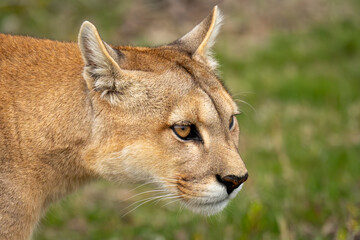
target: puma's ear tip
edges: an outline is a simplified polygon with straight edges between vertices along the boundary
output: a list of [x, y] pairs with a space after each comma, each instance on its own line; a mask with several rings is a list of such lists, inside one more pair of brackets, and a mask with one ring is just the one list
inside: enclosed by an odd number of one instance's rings
[[212, 11], [212, 12], [215, 16], [218, 10], [218, 5], [215, 5]]
[[222, 24], [223, 16], [222, 11], [217, 7], [219, 6], [215, 6], [213, 9], [213, 18], [217, 19], [216, 20], [217, 24]]
[[84, 21], [81, 26], [80, 29], [80, 34], [85, 32], [88, 31], [96, 31], [96, 27], [90, 22], [88, 21]]
[[78, 36], [78, 43], [80, 47], [80, 48], [82, 51], [89, 41], [92, 42], [96, 41], [98, 33], [96, 28], [92, 23], [88, 21], [84, 21], [81, 26], [80, 29]]
[[89, 21], [85, 20], [82, 24], [81, 27], [83, 27], [87, 25], [91, 25], [93, 24]]
[[202, 42], [199, 46], [196, 52], [197, 53], [201, 55], [206, 55], [209, 50], [211, 49], [215, 42], [215, 38], [216, 38], [219, 32], [223, 22], [223, 16], [217, 5], [213, 8], [213, 9], [209, 16], [206, 19], [208, 20], [209, 24], [207, 28], [207, 34], [203, 37], [203, 41]]
[[213, 18], [218, 19], [218, 18], [222, 19], [222, 15], [221, 11], [217, 5], [215, 5], [211, 13], [212, 18], [215, 19]]

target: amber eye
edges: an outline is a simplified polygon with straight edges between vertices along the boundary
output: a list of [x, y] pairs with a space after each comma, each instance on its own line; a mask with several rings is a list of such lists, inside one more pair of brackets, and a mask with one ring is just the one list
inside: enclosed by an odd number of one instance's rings
[[176, 125], [173, 127], [173, 131], [177, 134], [176, 135], [183, 139], [187, 138], [189, 135], [191, 131], [191, 127], [189, 126], [180, 125]]
[[236, 119], [235, 121], [235, 115], [232, 115], [229, 121], [229, 129], [230, 131], [234, 128], [235, 124]]
[[201, 138], [199, 133], [196, 128], [195, 125], [173, 125], [171, 128], [177, 137], [181, 139], [181, 140], [190, 141], [188, 140], [202, 141], [202, 138]]

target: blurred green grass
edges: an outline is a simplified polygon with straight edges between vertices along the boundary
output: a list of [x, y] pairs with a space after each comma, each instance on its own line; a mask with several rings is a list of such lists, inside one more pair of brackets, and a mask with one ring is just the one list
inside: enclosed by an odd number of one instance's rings
[[[241, 192], [222, 213], [209, 218], [196, 215], [174, 204], [163, 206], [166, 202], [145, 204], [126, 216], [121, 216], [135, 200], [124, 201], [128, 196], [150, 189], [145, 187], [130, 191], [134, 186], [120, 186], [101, 181], [90, 185], [52, 206], [42, 222], [36, 234], [35, 239], [178, 239], [283, 239], [359, 239], [360, 235], [360, 51], [360, 22], [358, 18], [343, 17], [324, 23], [313, 23], [300, 31], [286, 32], [273, 32], [267, 43], [253, 48], [245, 56], [235, 56], [225, 51], [220, 41], [215, 53], [221, 64], [222, 78], [235, 97], [244, 113], [238, 117], [241, 130], [240, 151], [250, 173], [250, 178]], [[54, 34], [52, 30], [34, 29], [44, 34]], [[360, 10], [358, 2], [352, 1], [352, 7]], [[253, 108], [241, 101], [247, 101]], [[99, 15], [99, 19], [106, 18]]]
[[229, 59], [225, 56], [220, 55], [224, 68], [224, 79], [233, 79], [240, 75], [239, 81], [229, 81], [230, 88], [252, 93], [248, 98], [257, 111], [239, 118], [244, 143], [240, 145], [251, 176], [250, 184], [241, 197], [246, 199], [246, 207], [242, 206], [241, 211], [247, 215], [251, 213], [250, 209], [257, 208], [259, 216], [255, 221], [256, 231], [246, 223], [249, 219], [242, 219], [239, 232], [235, 239], [263, 239], [265, 235], [271, 239], [309, 239], [353, 239], [355, 233], [360, 230], [359, 212], [360, 194], [360, 127], [360, 25], [355, 21], [345, 20], [321, 26], [314, 26], [302, 33], [286, 34], [277, 34], [265, 49], [256, 50], [248, 59]]

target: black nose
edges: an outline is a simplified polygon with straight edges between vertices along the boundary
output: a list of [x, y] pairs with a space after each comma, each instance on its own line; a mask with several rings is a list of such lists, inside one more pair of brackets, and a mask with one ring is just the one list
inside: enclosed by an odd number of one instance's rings
[[233, 175], [228, 175], [224, 177], [220, 177], [220, 175], [216, 175], [216, 179], [222, 184], [226, 187], [228, 195], [229, 194], [230, 194], [238, 187], [248, 179], [248, 173], [246, 173], [246, 174], [240, 177]]

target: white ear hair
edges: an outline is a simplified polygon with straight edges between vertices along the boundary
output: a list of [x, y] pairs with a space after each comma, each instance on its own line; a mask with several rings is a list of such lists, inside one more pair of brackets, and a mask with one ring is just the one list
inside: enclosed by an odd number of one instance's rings
[[119, 57], [115, 50], [110, 47], [109, 45], [102, 41], [94, 25], [87, 21], [82, 24], [79, 34], [78, 43], [85, 65], [83, 75], [89, 89], [100, 92], [102, 97], [108, 100], [112, 105], [116, 105], [119, 100], [119, 96], [127, 84], [126, 75], [122, 69], [119, 66], [117, 62]]
[[212, 68], [216, 68], [217, 64], [217, 63], [212, 57], [212, 48], [215, 43], [215, 40], [219, 32], [222, 25], [223, 17], [220, 11], [216, 6], [213, 11], [213, 16], [211, 24], [206, 35], [204, 39], [196, 51], [194, 55], [194, 56], [199, 55], [207, 58], [208, 62]]
[[100, 36], [97, 31], [96, 27], [92, 23], [85, 21], [82, 25], [79, 34], [78, 39], [78, 43], [84, 60], [86, 65], [91, 64], [96, 64], [100, 67], [106, 67], [110, 64], [117, 68], [120, 72], [121, 70], [116, 62], [117, 58], [117, 53], [107, 44], [101, 40]]
[[218, 34], [221, 27], [223, 18], [221, 13], [217, 6], [215, 6], [212, 11], [201, 23], [196, 26], [189, 32], [185, 35], [170, 45], [181, 49], [190, 53], [193, 57], [196, 60], [204, 62], [209, 65], [210, 68], [215, 69], [218, 63], [212, 58], [212, 53], [211, 49], [215, 42], [216, 37]]

